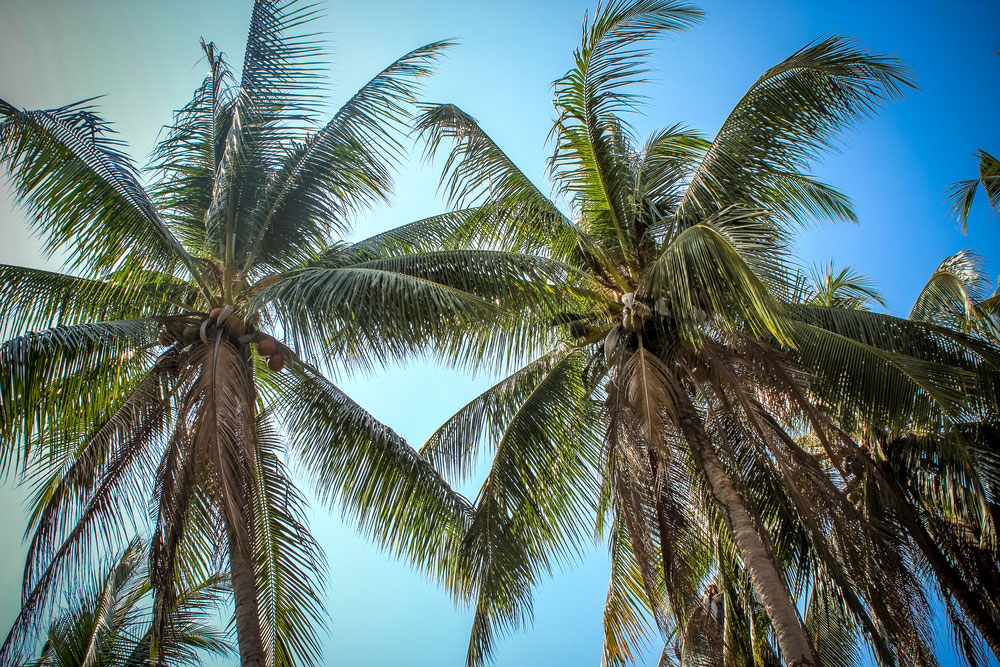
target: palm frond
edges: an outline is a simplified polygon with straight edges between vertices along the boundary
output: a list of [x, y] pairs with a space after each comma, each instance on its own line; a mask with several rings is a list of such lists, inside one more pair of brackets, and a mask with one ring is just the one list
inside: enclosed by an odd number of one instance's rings
[[963, 350], [955, 341], [939, 338], [936, 331], [930, 331], [915, 323], [870, 312], [808, 306], [789, 306], [788, 330], [794, 346], [793, 356], [816, 377], [810, 388], [828, 405], [849, 409], [838, 417], [850, 421], [850, 410], [862, 416], [866, 423], [892, 429], [909, 428], [940, 423], [941, 419], [961, 420], [963, 415], [975, 410], [979, 382], [975, 368], [975, 354]]
[[525, 623], [531, 611], [531, 587], [552, 564], [579, 553], [585, 518], [592, 513], [596, 502], [596, 466], [600, 437], [595, 406], [591, 403], [584, 369], [589, 355], [581, 350], [566, 349], [541, 358], [490, 389], [460, 411], [430, 438], [421, 451], [457, 483], [464, 480], [477, 461], [482, 443], [492, 451], [490, 471], [477, 496], [472, 520], [462, 541], [462, 557], [467, 575], [466, 596], [476, 607], [466, 663], [476, 666], [489, 658], [496, 635]]
[[805, 222], [810, 214], [855, 219], [844, 196], [830, 188], [801, 175], [820, 154], [833, 146], [838, 132], [873, 112], [884, 103], [900, 97], [904, 88], [912, 86], [908, 69], [897, 59], [868, 53], [847, 37], [831, 36], [808, 45], [763, 74], [731, 111], [694, 175], [679, 209], [680, 216], [715, 210], [736, 202], [776, 212], [795, 222]]
[[814, 265], [810, 272], [811, 284], [803, 301], [808, 304], [849, 309], [864, 309], [876, 304], [887, 307], [887, 303], [884, 296], [875, 283], [869, 276], [860, 273], [852, 266], [847, 266], [836, 273], [832, 261], [826, 266]]
[[482, 244], [510, 249], [535, 250], [550, 246], [558, 240], [573, 242], [570, 223], [553, 202], [548, 199], [514, 163], [472, 117], [453, 104], [427, 105], [415, 124], [418, 135], [425, 143], [425, 154], [430, 159], [436, 158], [445, 143], [453, 144], [443, 164], [440, 185], [452, 205], [458, 207], [475, 206], [484, 213], [483, 217], [471, 220], [481, 222], [481, 227], [467, 229], [466, 234]]
[[401, 133], [410, 115], [422, 79], [433, 72], [435, 63], [453, 42], [439, 41], [417, 48], [392, 63], [365, 85], [341, 107], [323, 128], [300, 141], [287, 153], [239, 234], [236, 256], [248, 273], [255, 265], [293, 267], [310, 258], [328, 239], [329, 232], [346, 233], [350, 228], [349, 214], [374, 202], [388, 199], [392, 186], [391, 171], [402, 155]]
[[[32, 456], [32, 437], [47, 436], [74, 411], [78, 414], [99, 414], [100, 409], [119, 398], [114, 392], [125, 386], [147, 359], [147, 349], [155, 339], [157, 323], [153, 318], [69, 325], [27, 334], [7, 341], [0, 348], [0, 436], [2, 442], [0, 472], [6, 472], [28, 463]], [[88, 408], [87, 401], [93, 402], [94, 411]]]
[[[772, 275], [778, 275], [780, 265], [775, 266], [768, 254], [773, 248], [759, 232], [759, 227], [750, 225], [727, 230], [709, 220], [689, 227], [670, 240], [644, 274], [640, 289], [643, 296], [658, 304], [662, 302], [669, 312], [660, 313], [675, 320], [681, 335], [689, 344], [697, 345], [701, 335], [699, 329], [702, 313], [729, 321], [739, 321], [759, 335], [771, 334], [780, 341], [788, 340], [781, 305], [773, 298], [762, 279], [754, 269], [763, 266]], [[754, 262], [755, 255], [765, 263]]]
[[0, 336], [6, 338], [53, 327], [104, 321], [166, 316], [181, 310], [184, 303], [196, 304], [198, 295], [190, 285], [161, 274], [147, 274], [149, 280], [131, 285], [121, 285], [115, 280], [92, 280], [61, 273], [13, 265], [0, 265], [0, 309], [4, 314], [4, 321], [0, 327]]
[[981, 323], [978, 304], [987, 298], [988, 291], [983, 259], [971, 250], [966, 249], [944, 259], [931, 276], [918, 295], [909, 314], [910, 320], [939, 324], [961, 331], [968, 331]]
[[167, 136], [155, 146], [150, 165], [156, 181], [149, 191], [168, 224], [182, 242], [195, 254], [214, 256], [216, 251], [207, 239], [206, 218], [215, 194], [215, 178], [225, 147], [226, 129], [233, 112], [233, 75], [221, 52], [215, 44], [202, 41], [202, 49], [209, 66], [209, 72], [188, 103], [174, 114], [173, 124], [166, 127]]
[[644, 42], [668, 31], [685, 29], [701, 18], [702, 13], [690, 5], [673, 0], [617, 0], [599, 6], [592, 23], [584, 22], [582, 43], [574, 52], [576, 66], [555, 83], [555, 105], [558, 115], [553, 131], [557, 148], [549, 164], [560, 192], [576, 197], [590, 209], [604, 212], [622, 250], [631, 253], [635, 240], [630, 232], [632, 227], [628, 193], [630, 183], [627, 156], [632, 151], [629, 131], [620, 114], [634, 109], [640, 100], [627, 89], [641, 81], [646, 71], [645, 62], [651, 53]]
[[647, 595], [640, 570], [630, 549], [629, 537], [624, 534], [625, 527], [617, 521], [610, 536], [611, 576], [603, 616], [604, 636], [602, 666], [621, 667], [635, 663], [640, 651], [648, 644], [652, 630], [651, 616], [648, 607]]
[[592, 23], [585, 15], [581, 44], [574, 52], [576, 66], [556, 82], [555, 95], [557, 108], [569, 115], [577, 122], [589, 126], [591, 131], [599, 132], [610, 119], [635, 108], [639, 98], [626, 92], [627, 88], [644, 80], [645, 63], [652, 51], [644, 43], [667, 32], [687, 29], [703, 17], [705, 13], [691, 5], [673, 0], [613, 0], [598, 6]]
[[89, 275], [125, 268], [133, 270], [154, 269], [169, 272], [180, 264], [204, 287], [202, 271], [197, 263], [172, 234], [141, 185], [135, 168], [120, 148], [120, 142], [109, 137], [109, 126], [92, 112], [86, 101], [53, 110], [19, 111], [5, 101], [0, 100], [0, 163], [12, 177], [14, 198], [25, 207], [31, 222], [45, 239], [45, 253], [65, 252], [70, 265]]
[[288, 434], [290, 450], [296, 461], [312, 479], [316, 490], [325, 503], [339, 504], [345, 516], [357, 524], [363, 534], [395, 556], [403, 557], [423, 573], [435, 578], [457, 594], [460, 579], [455, 554], [471, 510], [468, 501], [450, 487], [429, 464], [396, 433], [378, 421], [334, 385], [310, 368], [294, 363], [285, 374], [273, 377], [275, 400], [283, 401], [283, 421]]
[[126, 397], [111, 415], [80, 448], [79, 454], [52, 472], [42, 469], [30, 525], [34, 530], [26, 564], [21, 609], [0, 651], [0, 657], [17, 659], [26, 649], [25, 642], [61, 586], [72, 586], [81, 576], [95, 550], [124, 542], [125, 525], [107, 519], [113, 516], [140, 516], [142, 503], [149, 490], [148, 480], [133, 475], [136, 468], [153, 469], [157, 464], [155, 443], [164, 428], [167, 407], [163, 399], [163, 374], [166, 369], [162, 368], [149, 376], [133, 393]]
[[978, 165], [979, 175], [977, 179], [957, 182], [948, 188], [948, 198], [951, 202], [951, 207], [952, 214], [959, 223], [964, 234], [967, 230], [968, 217], [977, 192], [982, 185], [992, 210], [996, 215], [1000, 210], [1000, 160], [984, 150], [978, 150]]
[[283, 444], [264, 415], [258, 417], [257, 437], [254, 523], [259, 555], [256, 566], [261, 630], [270, 665], [315, 665], [321, 662], [322, 651], [318, 632], [324, 627], [323, 596], [322, 550], [304, 525], [305, 500], [289, 480], [288, 472], [278, 456]]

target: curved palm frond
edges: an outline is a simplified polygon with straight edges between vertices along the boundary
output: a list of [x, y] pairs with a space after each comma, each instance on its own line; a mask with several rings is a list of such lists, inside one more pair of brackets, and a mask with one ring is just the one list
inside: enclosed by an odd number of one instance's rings
[[709, 219], [687, 228], [668, 242], [645, 273], [640, 289], [643, 296], [655, 301], [654, 306], [663, 311], [662, 315], [672, 318], [681, 335], [689, 344], [697, 345], [701, 338], [699, 329], [705, 312], [721, 320], [738, 317], [742, 322], [729, 322], [730, 326], [745, 325], [758, 335], [771, 334], [780, 341], [788, 340], [782, 305], [772, 297], [762, 279], [747, 260], [753, 262], [755, 255], [764, 262], [763, 266], [773, 275], [779, 270], [767, 256], [773, 247], [761, 239], [758, 226], [748, 225], [734, 229], [721, 228]]
[[[33, 458], [32, 441], [34, 437], [48, 437], [70, 414], [95, 415], [117, 399], [116, 391], [127, 384], [150, 357], [146, 351], [155, 339], [157, 323], [154, 319], [137, 319], [69, 325], [29, 334], [8, 340], [0, 348], [0, 439], [3, 443], [0, 472], [6, 472], [26, 464]], [[104, 385], [92, 386], [96, 378], [100, 378]]]
[[428, 159], [435, 158], [446, 142], [453, 145], [444, 162], [440, 184], [451, 205], [458, 207], [476, 206], [485, 215], [470, 220], [473, 224], [462, 230], [467, 241], [500, 248], [538, 251], [559, 244], [574, 243], [572, 224], [514, 163], [472, 117], [453, 104], [427, 105], [416, 123], [416, 131], [425, 144], [425, 154]]
[[934, 323], [962, 331], [968, 331], [980, 324], [979, 303], [986, 300], [988, 292], [985, 272], [983, 266], [983, 259], [971, 250], [966, 249], [944, 259], [939, 265], [919, 293], [909, 314], [910, 320]]
[[948, 188], [948, 197], [952, 205], [952, 214], [959, 223], [964, 234], [967, 230], [968, 217], [977, 192], [981, 185], [985, 192], [992, 210], [995, 214], [1000, 212], [1000, 160], [984, 150], [978, 150], [978, 162], [979, 178], [955, 183]]
[[871, 114], [881, 105], [901, 96], [903, 87], [912, 86], [908, 71], [899, 59], [863, 52], [854, 41], [840, 36], [831, 36], [808, 45], [762, 75], [737, 104], [723, 124], [692, 179], [678, 212], [683, 217], [713, 211], [736, 202], [769, 210], [802, 224], [811, 216], [856, 219], [845, 197], [835, 190], [802, 175], [812, 161], [832, 146], [838, 132], [863, 117]]
[[350, 226], [346, 215], [374, 202], [388, 199], [391, 192], [391, 168], [402, 155], [401, 132], [410, 115], [421, 80], [433, 72], [435, 63], [453, 42], [441, 41], [419, 47], [394, 62], [366, 84], [338, 110], [324, 127], [295, 144], [279, 164], [276, 177], [272, 179], [239, 233], [236, 256], [243, 265], [243, 273], [248, 273], [257, 265], [291, 268], [311, 258], [325, 243], [329, 232], [346, 233]]
[[436, 431], [420, 451], [457, 483], [465, 479], [479, 460], [481, 446], [486, 443], [492, 452], [490, 471], [477, 496], [470, 524], [462, 540], [462, 562], [467, 578], [464, 597], [475, 605], [475, 613], [466, 664], [477, 665], [489, 658], [497, 633], [504, 633], [528, 621], [531, 609], [530, 589], [553, 562], [577, 554], [585, 530], [584, 521], [596, 505], [596, 464], [600, 439], [595, 407], [590, 400], [585, 368], [590, 355], [581, 350], [565, 349], [537, 360], [480, 395]]
[[457, 595], [460, 579], [455, 552], [471, 511], [467, 501], [447, 484], [432, 467], [397, 434], [374, 418], [339, 389], [308, 366], [294, 363], [290, 373], [273, 376], [274, 401], [288, 401], [283, 418], [290, 448], [297, 461], [312, 478], [316, 491], [326, 503], [340, 505], [344, 515], [357, 524], [360, 531], [392, 554], [407, 559], [422, 572], [436, 578]]

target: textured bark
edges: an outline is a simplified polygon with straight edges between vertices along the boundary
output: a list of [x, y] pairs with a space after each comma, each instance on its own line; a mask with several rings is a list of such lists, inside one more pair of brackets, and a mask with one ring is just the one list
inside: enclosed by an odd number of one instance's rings
[[783, 577], [771, 558], [742, 499], [737, 492], [716, 453], [699, 415], [685, 393], [681, 390], [678, 397], [678, 425], [688, 443], [696, 463], [705, 475], [711, 494], [722, 510], [723, 517], [749, 574], [755, 591], [767, 613], [775, 632], [777, 642], [785, 663], [791, 667], [818, 667], [819, 662]]
[[227, 519], [225, 522], [229, 544], [230, 565], [235, 607], [236, 626], [241, 665], [245, 667], [264, 667], [266, 663], [259, 623], [259, 609], [257, 601], [257, 590], [253, 565], [241, 547], [234, 528]]

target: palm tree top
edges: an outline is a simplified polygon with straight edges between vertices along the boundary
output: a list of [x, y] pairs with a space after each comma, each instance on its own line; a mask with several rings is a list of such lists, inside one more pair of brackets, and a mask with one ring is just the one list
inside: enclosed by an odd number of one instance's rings
[[159, 635], [167, 631], [177, 594], [220, 558], [229, 564], [243, 664], [317, 664], [324, 617], [322, 552], [305, 526], [303, 498], [285, 466], [291, 457], [330, 502], [340, 503], [369, 537], [430, 575], [450, 584], [449, 539], [465, 522], [469, 506], [394, 432], [380, 423], [322, 375], [335, 361], [352, 368], [368, 367], [439, 342], [442, 350], [467, 339], [464, 330], [496, 311], [496, 300], [541, 271], [524, 262], [519, 273], [455, 283], [456, 261], [476, 262], [476, 254], [418, 253], [412, 228], [351, 243], [343, 241], [358, 212], [388, 198], [420, 85], [452, 42], [439, 41], [416, 48], [382, 69], [332, 114], [324, 112], [317, 64], [322, 46], [310, 27], [318, 9], [308, 2], [255, 1], [242, 70], [234, 71], [214, 43], [201, 43], [209, 73], [161, 136], [146, 170], [137, 167], [88, 100], [55, 109], [26, 111], [0, 100], [0, 162], [47, 253], [66, 257], [65, 273], [0, 265], [0, 306], [5, 316], [0, 354], [0, 469], [34, 484], [21, 612], [1, 650], [2, 660], [22, 655], [32, 631], [60, 591], [75, 584], [94, 550], [119, 545], [132, 518], [148, 517], [150, 582]]

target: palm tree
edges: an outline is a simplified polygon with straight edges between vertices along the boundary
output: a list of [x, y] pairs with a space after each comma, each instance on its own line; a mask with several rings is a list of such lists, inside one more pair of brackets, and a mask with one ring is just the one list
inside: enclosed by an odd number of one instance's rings
[[0, 304], [6, 341], [0, 348], [0, 433], [2, 469], [31, 479], [35, 486], [21, 612], [0, 653], [0, 662], [16, 658], [59, 586], [71, 585], [94, 551], [122, 542], [147, 515], [152, 533], [149, 569], [157, 633], [164, 633], [179, 591], [204, 579], [220, 557], [231, 575], [239, 650], [243, 665], [315, 664], [321, 651], [317, 631], [323, 620], [321, 552], [303, 522], [303, 498], [288, 476], [284, 455], [293, 455], [329, 502], [337, 501], [371, 539], [452, 585], [451, 552], [470, 515], [468, 505], [395, 432], [385, 428], [321, 374], [325, 362], [367, 368], [434, 343], [437, 351], [474, 354], [464, 330], [486, 323], [500, 300], [529, 302], [552, 281], [538, 261], [513, 257], [503, 263], [517, 271], [487, 276], [468, 271], [490, 253], [412, 253], [424, 233], [420, 224], [353, 243], [342, 241], [356, 211], [387, 199], [415, 93], [448, 42], [420, 46], [379, 72], [325, 122], [319, 111], [318, 39], [305, 31], [317, 10], [296, 1], [256, 0], [239, 81], [214, 43], [202, 43], [208, 74], [155, 149], [151, 166], [141, 175], [87, 101], [56, 109], [27, 111], [0, 100], [0, 162], [11, 176], [12, 189], [49, 252], [65, 258], [66, 274], [19, 266], [0, 266]]
[[[995, 387], [992, 408], [984, 412], [976, 422], [943, 424], [941, 430], [926, 429], [883, 435], [870, 431], [852, 434], [863, 446], [852, 451], [854, 465], [848, 466], [847, 488], [862, 512], [885, 529], [896, 525], [900, 541], [913, 540], [915, 573], [930, 572], [933, 576], [920, 578], [937, 587], [957, 647], [972, 665], [985, 662], [976, 632], [1000, 659], [1000, 598], [993, 594], [1000, 579], [993, 540], [995, 517], [999, 516], [994, 502], [996, 457], [992, 446], [997, 434]], [[1000, 358], [982, 342], [997, 346], [997, 324], [989, 306], [991, 299], [982, 259], [968, 249], [945, 258], [931, 275], [913, 303], [908, 319], [950, 328], [967, 336], [966, 344], [980, 348], [989, 362], [996, 365]], [[847, 268], [836, 275], [831, 264], [828, 270], [813, 273], [812, 284], [803, 288], [803, 300], [841, 301], [845, 307], [864, 308], [879, 301], [857, 299], [859, 286], [867, 286], [864, 293], [878, 293], [870, 279]], [[853, 276], [848, 282], [839, 279], [847, 273]]]
[[836, 273], [832, 260], [827, 266], [815, 265], [811, 269], [807, 280], [803, 276], [797, 300], [805, 304], [848, 309], [868, 309], [875, 304], [887, 308], [885, 297], [871, 278], [859, 272], [852, 266], [847, 266]]
[[[791, 229], [813, 216], [854, 219], [847, 197], [805, 173], [810, 161], [833, 143], [838, 131], [898, 95], [909, 80], [901, 62], [865, 52], [841, 36], [814, 42], [763, 74], [736, 106], [712, 141], [674, 125], [639, 141], [626, 119], [640, 102], [627, 88], [642, 78], [647, 51], [642, 41], [668, 30], [685, 28], [701, 16], [690, 5], [664, 0], [621, 0], [600, 6], [575, 52], [575, 67], [555, 83], [554, 154], [549, 163], [555, 189], [571, 206], [568, 215], [536, 187], [468, 115], [450, 104], [429, 107], [418, 122], [432, 156], [453, 141], [442, 182], [456, 210], [438, 222], [458, 241], [529, 252], [559, 266], [578, 299], [524, 339], [546, 344], [537, 358], [468, 404], [433, 435], [421, 451], [454, 483], [467, 482], [484, 456], [492, 457], [462, 549], [468, 598], [476, 607], [467, 662], [477, 665], [489, 656], [496, 635], [522, 624], [530, 613], [531, 587], [552, 565], [576, 553], [596, 512], [598, 534], [610, 533], [612, 577], [605, 614], [605, 663], [622, 664], [645, 633], [648, 613], [665, 632], [684, 624], [713, 566], [751, 597], [767, 623], [757, 628], [756, 646], [766, 645], [769, 626], [783, 660], [789, 665], [817, 665], [818, 621], [801, 618], [795, 602], [809, 588], [821, 590], [840, 625], [867, 638], [882, 662], [931, 660], [927, 603], [897, 550], [855, 510], [842, 491], [843, 462], [852, 442], [845, 435], [857, 424], [878, 425], [890, 431], [953, 419], [969, 410], [968, 379], [976, 376], [982, 358], [955, 343], [956, 332], [853, 309], [793, 303], [794, 279], [787, 262]], [[818, 433], [824, 465], [797, 441], [803, 432]]]
[[37, 658], [25, 664], [31, 667], [107, 667], [118, 666], [139, 667], [156, 664], [201, 665], [205, 653], [227, 656], [234, 652], [219, 632], [210, 625], [208, 617], [219, 602], [223, 580], [217, 576], [192, 589], [179, 594], [171, 618], [168, 634], [157, 637], [155, 646], [150, 613], [146, 603], [151, 586], [143, 566], [145, 550], [141, 542], [135, 539], [116, 559], [106, 559], [92, 578], [81, 587], [77, 597], [50, 624], [46, 639]]

